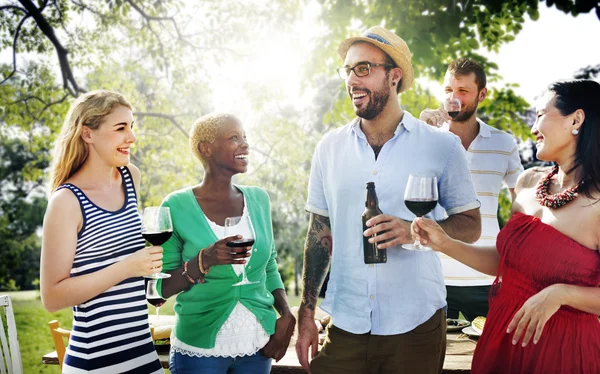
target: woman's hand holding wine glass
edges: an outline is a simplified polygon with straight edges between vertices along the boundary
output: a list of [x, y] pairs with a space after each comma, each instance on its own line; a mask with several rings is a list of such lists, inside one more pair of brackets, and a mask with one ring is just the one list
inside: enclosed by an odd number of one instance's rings
[[[173, 228], [170, 212], [170, 208], [166, 207], [148, 207], [144, 209], [142, 220], [142, 236], [150, 243], [154, 246], [159, 246], [168, 241], [172, 234]], [[159, 272], [152, 272], [152, 274], [145, 275], [146, 278], [157, 279], [170, 277], [170, 274]], [[158, 265], [158, 270], [162, 269], [162, 260], [159, 267]], [[152, 253], [156, 253], [156, 250], [152, 250]], [[162, 247], [161, 249], [161, 259], [162, 257]]]
[[[251, 221], [248, 217], [239, 216], [237, 217], [228, 217], [225, 219], [224, 230], [224, 235], [229, 236], [232, 234], [237, 233], [240, 238], [237, 240], [229, 241], [225, 244], [235, 254], [246, 252], [247, 256], [245, 257], [250, 257], [252, 253], [252, 247], [255, 241], [255, 236]], [[245, 261], [244, 265], [240, 265], [240, 269], [242, 274], [242, 280], [232, 285], [234, 286], [238, 286], [258, 283], [258, 281], [251, 281], [247, 278], [246, 271], [246, 265], [247, 261]]]
[[232, 248], [226, 244], [237, 240], [241, 240], [244, 236], [240, 235], [231, 235], [233, 236], [228, 236], [216, 241], [204, 250], [203, 257], [203, 267], [207, 270], [211, 267], [217, 265], [242, 265], [246, 263], [246, 258], [250, 256], [249, 247], [244, 247]]
[[418, 217], [412, 222], [411, 229], [414, 233], [416, 238], [424, 245], [428, 245], [435, 251], [443, 252], [443, 249], [448, 248], [450, 243], [453, 239], [448, 236], [441, 226], [435, 221], [422, 217]]
[[123, 261], [126, 265], [125, 266], [130, 277], [151, 277], [160, 272], [162, 268], [163, 248], [160, 246], [149, 246], [151, 247], [146, 247], [130, 255]]

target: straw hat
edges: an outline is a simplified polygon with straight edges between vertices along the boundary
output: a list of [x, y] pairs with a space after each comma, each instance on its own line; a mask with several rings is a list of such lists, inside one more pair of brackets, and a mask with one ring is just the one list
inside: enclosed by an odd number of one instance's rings
[[360, 36], [347, 39], [341, 43], [338, 49], [339, 56], [344, 60], [349, 49], [352, 44], [358, 41], [362, 41], [370, 43], [379, 48], [389, 55], [396, 64], [403, 72], [402, 83], [399, 92], [403, 92], [410, 88], [414, 79], [414, 71], [411, 62], [411, 53], [405, 41], [392, 32], [380, 26], [374, 26], [369, 29]]

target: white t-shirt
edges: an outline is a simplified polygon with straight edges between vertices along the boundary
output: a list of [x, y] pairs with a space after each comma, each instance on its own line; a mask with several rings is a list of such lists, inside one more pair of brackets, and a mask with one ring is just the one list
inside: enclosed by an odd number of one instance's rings
[[[487, 246], [495, 245], [499, 227], [497, 217], [499, 194], [503, 183], [509, 188], [514, 188], [519, 175], [523, 170], [520, 160], [518, 148], [512, 135], [492, 127], [477, 119], [480, 125], [479, 133], [470, 145], [468, 150], [464, 150], [477, 196], [481, 203], [480, 209], [482, 224], [481, 238], [474, 244]], [[494, 277], [479, 272], [451, 258], [443, 253], [439, 253], [442, 264], [443, 272], [446, 285], [455, 286], [474, 286], [489, 285], [493, 283]]]

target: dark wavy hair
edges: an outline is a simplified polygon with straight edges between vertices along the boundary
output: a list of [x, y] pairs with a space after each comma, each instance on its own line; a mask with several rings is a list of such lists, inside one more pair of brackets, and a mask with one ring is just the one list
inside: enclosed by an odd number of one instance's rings
[[590, 80], [573, 80], [552, 83], [547, 90], [555, 94], [554, 105], [564, 117], [580, 109], [584, 111], [585, 118], [577, 136], [577, 140], [574, 163], [571, 169], [566, 172], [569, 173], [581, 167], [582, 179], [589, 178], [582, 187], [581, 192], [589, 198], [593, 198], [593, 192], [600, 192], [600, 83]]

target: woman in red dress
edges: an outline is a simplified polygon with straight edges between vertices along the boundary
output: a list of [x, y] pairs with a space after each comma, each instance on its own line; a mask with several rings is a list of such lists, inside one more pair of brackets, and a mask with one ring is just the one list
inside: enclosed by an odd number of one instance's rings
[[537, 142], [537, 158], [557, 163], [551, 170], [535, 168], [525, 171], [520, 177], [515, 189], [517, 193], [512, 210], [514, 214], [498, 236], [496, 247], [477, 247], [450, 239], [434, 221], [420, 218], [413, 223], [413, 231], [423, 242], [479, 271], [498, 276], [490, 292], [490, 309], [485, 327], [474, 354], [472, 373], [600, 373], [600, 288], [600, 156], [600, 84], [594, 81], [580, 80], [552, 84], [537, 109], [537, 120], [531, 131]]

